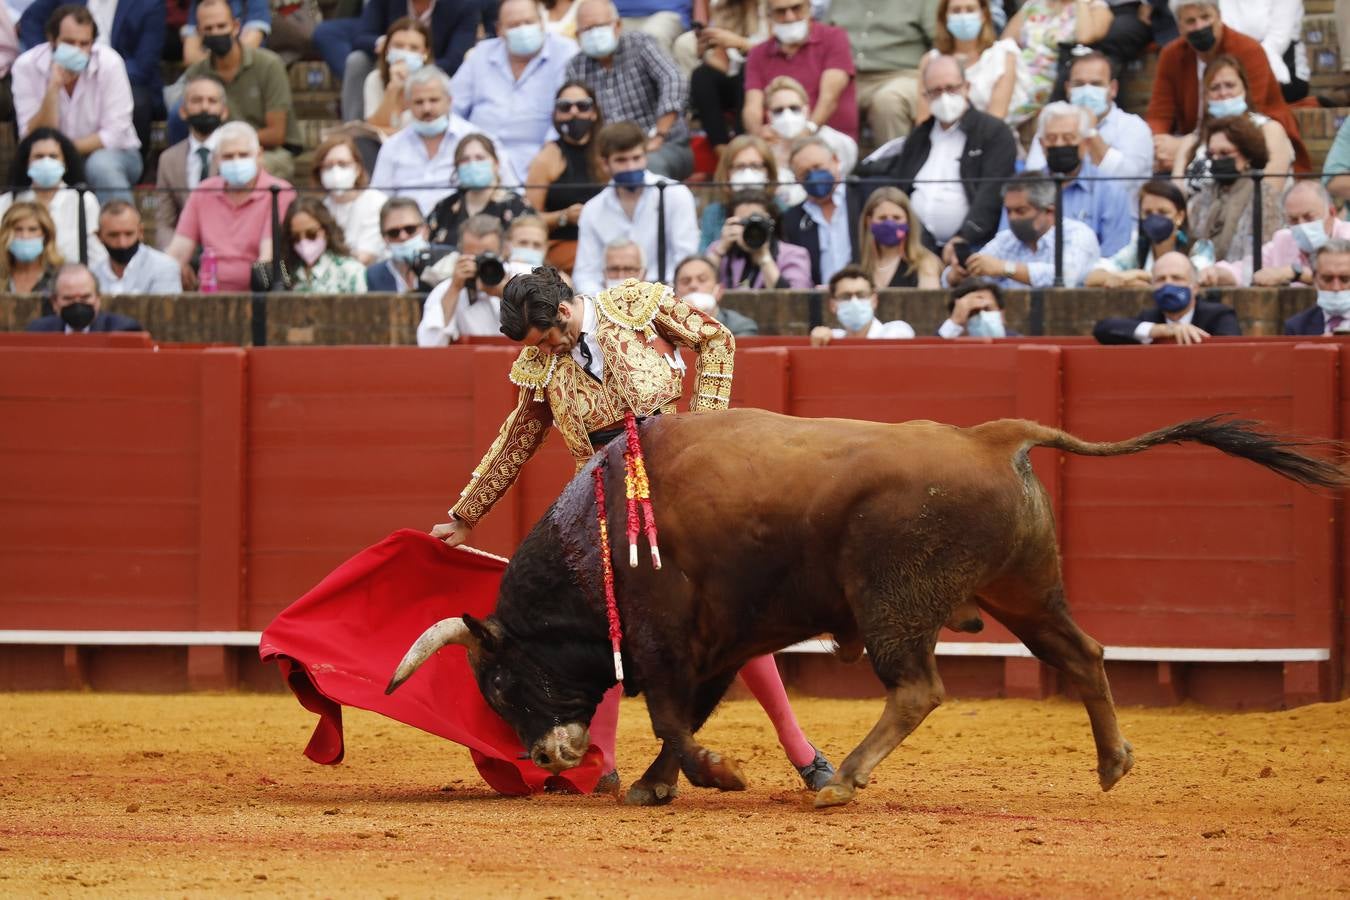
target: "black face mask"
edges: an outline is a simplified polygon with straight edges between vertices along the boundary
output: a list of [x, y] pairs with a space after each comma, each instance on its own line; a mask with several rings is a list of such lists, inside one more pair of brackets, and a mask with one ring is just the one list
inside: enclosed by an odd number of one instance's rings
[[1207, 52], [1213, 48], [1217, 42], [1212, 25], [1187, 33], [1184, 38], [1193, 48], [1199, 52]]
[[1210, 171], [1213, 178], [1218, 184], [1226, 186], [1233, 184], [1238, 178], [1237, 161], [1231, 157], [1214, 159], [1210, 163]]
[[595, 123], [593, 119], [582, 118], [578, 117], [558, 123], [557, 127], [560, 133], [570, 141], [578, 143], [584, 140], [590, 133]]
[[201, 40], [203, 45], [213, 57], [220, 58], [229, 54], [234, 44], [234, 36], [229, 34], [203, 36]]
[[1045, 148], [1045, 156], [1048, 169], [1052, 172], [1060, 174], [1068, 174], [1078, 168], [1081, 162], [1079, 151], [1076, 146], [1057, 146]]
[[129, 246], [121, 248], [105, 247], [108, 257], [122, 266], [128, 264], [138, 251], [140, 242], [136, 242]]
[[203, 136], [210, 136], [222, 123], [222, 118], [218, 115], [207, 113], [196, 113], [187, 117], [186, 121], [192, 130]]
[[94, 308], [90, 303], [77, 302], [66, 305], [60, 310], [60, 317], [65, 324], [75, 331], [81, 331], [92, 323], [96, 315]]

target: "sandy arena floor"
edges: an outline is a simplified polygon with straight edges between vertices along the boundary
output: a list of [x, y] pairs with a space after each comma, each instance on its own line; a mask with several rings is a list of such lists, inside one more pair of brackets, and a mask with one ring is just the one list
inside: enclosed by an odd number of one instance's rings
[[[1086, 714], [1071, 702], [948, 701], [878, 770], [871, 785], [851, 807], [817, 813], [781, 755], [764, 716], [749, 700], [725, 704], [704, 731], [705, 743], [742, 759], [753, 786], [745, 793], [719, 794], [683, 786], [673, 806], [637, 810], [592, 797], [499, 798], [479, 782], [464, 749], [371, 714], [349, 710], [347, 763], [328, 769], [299, 755], [315, 720], [288, 696], [0, 694], [0, 896], [216, 896], [241, 894], [303, 896], [851, 896], [1332, 896], [1350, 891], [1350, 701], [1272, 714], [1222, 714], [1200, 709], [1122, 709], [1122, 726], [1135, 747], [1137, 767], [1110, 795], [1098, 792]], [[802, 699], [795, 704], [808, 732], [836, 761], [872, 725], [880, 703]], [[619, 751], [620, 773], [634, 779], [656, 748], [640, 701], [625, 701]]]

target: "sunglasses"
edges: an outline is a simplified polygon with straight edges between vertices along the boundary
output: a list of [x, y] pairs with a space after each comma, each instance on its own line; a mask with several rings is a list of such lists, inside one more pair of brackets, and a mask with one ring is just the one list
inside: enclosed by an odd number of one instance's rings
[[396, 240], [411, 237], [417, 233], [422, 226], [418, 224], [416, 225], [397, 226], [382, 230], [384, 237], [388, 240]]
[[590, 99], [584, 99], [573, 101], [562, 99], [555, 101], [555, 110], [559, 113], [566, 114], [575, 111], [581, 113], [589, 113], [595, 108], [595, 102]]

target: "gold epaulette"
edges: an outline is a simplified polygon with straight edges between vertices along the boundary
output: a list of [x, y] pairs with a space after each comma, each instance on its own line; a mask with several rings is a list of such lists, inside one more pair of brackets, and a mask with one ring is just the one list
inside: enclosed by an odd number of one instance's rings
[[533, 399], [537, 402], [543, 402], [545, 398], [544, 391], [549, 384], [558, 364], [558, 356], [551, 354], [544, 354], [535, 345], [524, 348], [510, 369], [509, 378], [512, 383], [520, 387], [532, 389], [534, 393]]
[[667, 289], [664, 285], [628, 279], [618, 286], [600, 292], [596, 298], [596, 306], [600, 314], [613, 323], [630, 330], [642, 332], [650, 342], [655, 336], [653, 322], [658, 311], [661, 299]]

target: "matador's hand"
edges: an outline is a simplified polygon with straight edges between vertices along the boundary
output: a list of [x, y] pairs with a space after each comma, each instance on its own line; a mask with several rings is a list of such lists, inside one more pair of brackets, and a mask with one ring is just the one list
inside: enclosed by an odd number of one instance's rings
[[472, 532], [472, 526], [458, 519], [454, 519], [450, 522], [436, 525], [430, 532], [432, 536], [442, 540], [450, 547], [455, 547], [467, 543]]

